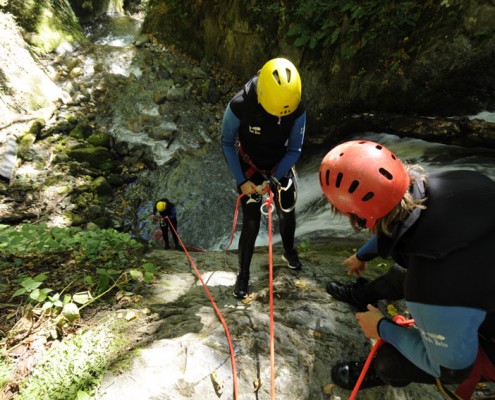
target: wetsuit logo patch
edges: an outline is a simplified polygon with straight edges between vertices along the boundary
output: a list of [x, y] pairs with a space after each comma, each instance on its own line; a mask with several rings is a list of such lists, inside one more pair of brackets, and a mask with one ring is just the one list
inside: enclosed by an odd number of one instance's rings
[[257, 126], [249, 126], [249, 132], [254, 134], [256, 135], [260, 135], [261, 133], [261, 127]]

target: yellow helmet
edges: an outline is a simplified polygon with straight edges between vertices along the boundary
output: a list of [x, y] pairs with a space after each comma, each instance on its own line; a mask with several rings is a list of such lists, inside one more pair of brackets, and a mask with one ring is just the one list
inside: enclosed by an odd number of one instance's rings
[[161, 212], [165, 211], [167, 207], [167, 203], [164, 201], [159, 201], [156, 206], [157, 210], [157, 211]]
[[267, 112], [275, 116], [280, 117], [287, 115], [295, 111], [301, 99], [302, 86], [300, 76], [295, 66], [288, 60], [284, 58], [275, 58], [265, 63], [259, 73], [257, 85], [257, 91], [258, 101]]

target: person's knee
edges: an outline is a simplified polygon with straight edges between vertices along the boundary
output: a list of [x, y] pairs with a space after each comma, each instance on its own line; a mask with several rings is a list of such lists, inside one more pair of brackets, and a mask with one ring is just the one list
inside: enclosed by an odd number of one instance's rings
[[395, 387], [402, 387], [414, 382], [431, 384], [435, 383], [435, 378], [413, 364], [396, 349], [391, 344], [385, 344], [378, 352], [373, 362], [376, 374], [384, 382]]
[[377, 354], [373, 362], [374, 367], [376, 373], [381, 380], [387, 384], [396, 387], [402, 387], [408, 385], [410, 382], [406, 377], [399, 375], [402, 370], [395, 353], [395, 349], [391, 348], [391, 346], [383, 346]]

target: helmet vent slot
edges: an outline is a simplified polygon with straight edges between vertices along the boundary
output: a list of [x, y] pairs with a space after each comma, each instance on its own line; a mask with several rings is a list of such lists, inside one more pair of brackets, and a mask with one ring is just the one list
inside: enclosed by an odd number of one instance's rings
[[362, 199], [363, 203], [364, 202], [371, 200], [374, 196], [374, 193], [372, 192], [368, 192]]
[[291, 71], [290, 69], [286, 69], [286, 72], [287, 82], [289, 82], [290, 84], [291, 80]]
[[325, 176], [326, 186], [329, 186], [330, 180], [330, 170], [327, 170]]
[[336, 187], [338, 188], [340, 187], [343, 176], [343, 174], [342, 173], [338, 173], [336, 180]]
[[390, 172], [383, 168], [380, 168], [379, 171], [379, 173], [387, 179], [391, 181], [393, 179], [393, 175]]
[[276, 70], [273, 72], [273, 76], [276, 81], [279, 85], [281, 84], [281, 80], [279, 74], [277, 70]]
[[352, 194], [353, 193], [354, 193], [356, 189], [357, 189], [359, 185], [359, 181], [355, 180], [351, 183], [351, 184], [348, 190], [348, 192]]

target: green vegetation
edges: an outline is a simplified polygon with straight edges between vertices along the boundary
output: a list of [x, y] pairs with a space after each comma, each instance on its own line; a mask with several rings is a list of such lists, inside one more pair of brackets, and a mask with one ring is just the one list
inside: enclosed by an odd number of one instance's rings
[[43, 53], [48, 53], [52, 51], [59, 45], [65, 41], [71, 42], [86, 40], [77, 18], [68, 4], [58, 0], [26, 0], [24, 1], [10, 1], [0, 2], [0, 12], [10, 13], [14, 15], [20, 26], [31, 34], [26, 36], [34, 47], [33, 50]]
[[[46, 352], [38, 364], [33, 374], [23, 381], [20, 390], [20, 394], [16, 399], [21, 400], [46, 399], [55, 400], [78, 399], [90, 398], [89, 394], [94, 386], [100, 382], [104, 373], [119, 354], [125, 351], [126, 344], [123, 337], [115, 334], [118, 330], [118, 320], [112, 320], [100, 325], [97, 328], [69, 338]], [[82, 357], [77, 357], [78, 353]]]
[[416, 1], [384, 2], [374, 0], [334, 2], [323, 2], [316, 0], [309, 0], [302, 2], [297, 2], [290, 11], [291, 21], [298, 21], [291, 24], [287, 32], [288, 36], [294, 39], [293, 45], [297, 47], [308, 46], [311, 50], [318, 46], [325, 47], [334, 45], [338, 40], [345, 41], [350, 40], [355, 43], [348, 49], [346, 56], [350, 57], [367, 45], [394, 33], [404, 36], [409, 34], [416, 25], [425, 7]]
[[14, 367], [7, 355], [11, 349], [24, 346], [26, 341], [32, 341], [31, 334], [50, 339], [53, 344], [26, 379], [20, 379], [20, 399], [87, 399], [87, 392], [101, 377], [110, 364], [123, 354], [128, 347], [118, 319], [110, 319], [105, 323], [100, 323], [97, 329], [76, 332], [74, 324], [80, 316], [80, 310], [93, 303], [106, 300], [112, 295], [121, 296], [131, 296], [154, 280], [156, 269], [154, 264], [142, 261], [145, 246], [127, 235], [113, 230], [50, 227], [42, 225], [0, 226], [0, 273], [7, 278], [0, 286], [0, 302], [3, 306], [0, 321], [0, 345], [3, 349], [4, 358], [0, 358], [0, 388], [10, 383]]
[[[410, 38], [425, 28], [434, 32], [441, 32], [448, 29], [448, 34], [453, 34], [451, 26], [463, 27], [463, 13], [469, 5], [466, 0], [445, 0], [441, 2], [405, 0], [386, 2], [378, 0], [354, 0], [334, 1], [306, 0], [274, 2], [269, 0], [242, 0], [243, 9], [242, 20], [247, 22], [251, 31], [259, 33], [265, 52], [269, 54], [278, 46], [277, 42], [284, 38], [296, 48], [313, 51], [320, 55], [322, 50], [334, 51], [344, 59], [351, 59], [359, 54], [361, 63], [366, 64], [366, 57], [376, 58], [377, 53], [383, 54], [382, 61], [386, 69], [401, 75], [401, 67], [409, 62], [419, 49], [420, 44]], [[206, 13], [214, 14], [221, 5], [206, 7], [207, 2], [196, 0], [179, 1], [175, 0], [150, 0], [150, 19], [154, 19], [157, 28], [163, 20], [169, 19], [175, 21], [173, 25], [187, 27], [199, 23]], [[489, 29], [474, 31], [473, 36], [485, 36], [489, 34]], [[197, 38], [196, 34], [183, 33], [187, 39]]]
[[[153, 264], [140, 262], [144, 246], [128, 236], [113, 230], [83, 230], [79, 228], [49, 228], [45, 225], [23, 225], [14, 228], [3, 224], [0, 228], [0, 271], [11, 278], [10, 284], [0, 288], [0, 297], [11, 294], [11, 301], [21, 299], [24, 304], [28, 305], [41, 316], [55, 318], [62, 312], [62, 316], [72, 315], [93, 302], [102, 298], [112, 291], [120, 291], [126, 293], [140, 282], [149, 283], [153, 280], [156, 269]], [[74, 303], [80, 304], [78, 309], [65, 306]], [[7, 321], [14, 317], [15, 313], [7, 316]], [[7, 303], [9, 299], [3, 297], [3, 303]], [[60, 319], [56, 322], [60, 327]]]
[[[378, 0], [367, 0], [359, 1], [353, 0], [337, 1], [303, 0], [288, 2], [274, 2], [266, 0], [256, 1], [244, 0], [244, 4], [250, 24], [265, 32], [273, 40], [272, 35], [285, 36], [292, 42], [293, 46], [315, 49], [329, 48], [338, 44], [344, 47], [344, 56], [349, 58], [368, 46], [382, 46], [396, 43], [400, 46], [401, 42], [410, 36], [420, 25], [420, 20], [430, 14], [436, 14], [435, 18], [440, 25], [444, 19], [459, 18], [460, 12], [466, 5], [466, 1], [460, 0], [446, 0], [439, 4], [429, 1], [423, 3], [411, 0], [385, 2]], [[274, 31], [274, 21], [277, 21], [279, 26]]]

